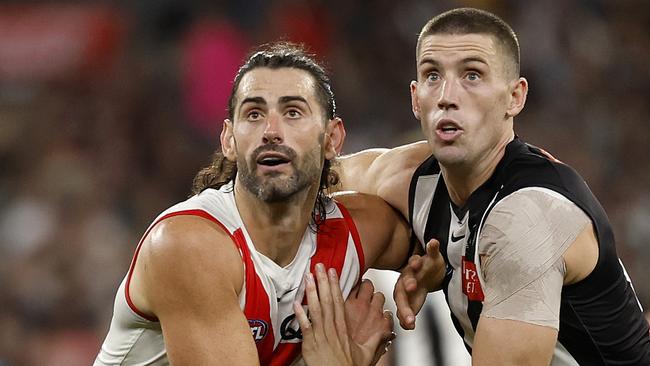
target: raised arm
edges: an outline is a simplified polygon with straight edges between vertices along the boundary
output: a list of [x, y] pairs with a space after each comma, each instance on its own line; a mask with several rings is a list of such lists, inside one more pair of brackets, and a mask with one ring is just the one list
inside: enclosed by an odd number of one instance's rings
[[422, 141], [401, 146], [391, 149], [371, 149], [337, 158], [338, 164], [336, 168], [341, 182], [337, 189], [343, 191], [355, 191], [378, 195], [401, 213], [404, 217], [408, 217], [408, 193], [411, 178], [415, 170], [430, 154], [430, 148], [426, 142]]
[[237, 249], [227, 233], [215, 224], [204, 219], [192, 216], [177, 216], [163, 221], [153, 228], [144, 242], [135, 269], [131, 289], [133, 300], [140, 309], [158, 318], [162, 328], [169, 360], [173, 364], [206, 364], [259, 365], [258, 356], [248, 323], [238, 303], [238, 296], [243, 284], [243, 265]]

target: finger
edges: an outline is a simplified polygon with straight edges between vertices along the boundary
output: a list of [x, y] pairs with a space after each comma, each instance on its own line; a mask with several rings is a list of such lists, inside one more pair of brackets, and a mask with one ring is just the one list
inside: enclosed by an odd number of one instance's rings
[[344, 305], [344, 301], [336, 271], [334, 268], [329, 268], [328, 274], [332, 296], [334, 309], [334, 320], [339, 337], [338, 337], [340, 341], [347, 345], [348, 336], [347, 329]]
[[369, 303], [374, 293], [374, 287], [373, 283], [369, 280], [368, 279], [364, 279], [359, 287], [357, 297], [365, 302]]
[[324, 265], [321, 263], [316, 264], [316, 275], [318, 286], [318, 294], [320, 301], [320, 305], [322, 317], [322, 323], [325, 334], [328, 338], [334, 339], [336, 336], [336, 329], [334, 315], [333, 303], [331, 291], [332, 291], [327, 274], [326, 274]]
[[422, 268], [423, 262], [422, 257], [418, 255], [414, 255], [409, 258], [408, 265], [407, 265], [410, 270], [416, 273]]
[[415, 318], [414, 313], [410, 305], [408, 295], [404, 286], [403, 279], [401, 275], [397, 282], [395, 286], [393, 295], [394, 299], [397, 309], [397, 316], [400, 322], [400, 326], [404, 329], [409, 330], [414, 329]]
[[394, 317], [392, 311], [388, 310], [384, 310], [383, 315], [383, 317], [385, 320], [387, 331], [385, 335], [385, 338], [389, 340], [393, 340], [394, 339], [396, 335], [394, 331]]
[[416, 278], [408, 275], [404, 277], [404, 287], [407, 293], [412, 293], [416, 291], [417, 289], [418, 282]]
[[385, 301], [385, 297], [383, 293], [381, 292], [374, 292], [371, 302], [371, 306], [376, 310], [374, 311], [382, 311], [384, 306]]
[[305, 288], [310, 317], [311, 319], [311, 326], [313, 330], [315, 338], [317, 342], [325, 338], [322, 322], [322, 312], [318, 296], [315, 282], [314, 277], [312, 273], [307, 273], [305, 276], [306, 287]]
[[435, 239], [432, 239], [427, 243], [426, 250], [427, 255], [433, 258], [437, 257], [440, 252], [439, 253], [440, 245], [439, 241]]
[[349, 295], [348, 298], [356, 298], [358, 295], [359, 290], [361, 286], [361, 283], [357, 283], [351, 290]]
[[294, 301], [293, 305], [295, 314], [298, 321], [303, 338], [303, 347], [312, 345], [316, 344], [312, 327], [308, 317], [304, 310], [302, 306], [298, 301]]

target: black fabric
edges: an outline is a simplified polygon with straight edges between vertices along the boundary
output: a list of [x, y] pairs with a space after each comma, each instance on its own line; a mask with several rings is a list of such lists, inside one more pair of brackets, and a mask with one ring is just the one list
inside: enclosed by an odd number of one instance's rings
[[[572, 168], [552, 158], [542, 150], [515, 138], [506, 148], [505, 154], [490, 178], [470, 196], [462, 210], [469, 210], [470, 245], [477, 242], [482, 218], [488, 215], [494, 204], [517, 190], [528, 187], [543, 187], [557, 192], [573, 202], [589, 216], [593, 223], [599, 243], [599, 259], [592, 273], [579, 283], [563, 287], [560, 314], [560, 326], [558, 340], [581, 365], [650, 365], [650, 338], [648, 324], [639, 308], [635, 294], [625, 276], [617, 255], [612, 230], [605, 212], [584, 181]], [[441, 174], [428, 218], [424, 235], [425, 241], [435, 238], [440, 240], [441, 250], [450, 271], [447, 245], [450, 221], [450, 203], [444, 180]], [[419, 176], [441, 173], [437, 162], [432, 156], [416, 170], [411, 185], [413, 193]], [[475, 330], [483, 305], [479, 302], [469, 301], [467, 314]], [[464, 336], [458, 321], [452, 314], [452, 319], [459, 333]], [[447, 286], [451, 277], [449, 272], [443, 289], [448, 300]], [[411, 215], [415, 196], [410, 194]], [[468, 258], [475, 256], [472, 250], [465, 253]]]

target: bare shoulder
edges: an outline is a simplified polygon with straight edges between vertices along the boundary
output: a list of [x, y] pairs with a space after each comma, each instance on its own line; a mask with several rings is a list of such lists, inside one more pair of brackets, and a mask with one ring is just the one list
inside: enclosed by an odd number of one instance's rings
[[174, 216], [157, 223], [143, 242], [133, 274], [132, 288], [147, 307], [142, 309], [146, 315], [154, 315], [160, 321], [168, 357], [171, 364], [214, 364], [218, 359], [224, 364], [258, 364], [258, 356], [248, 323], [240, 305], [239, 296], [243, 282], [243, 266], [239, 251], [227, 231], [216, 223], [197, 216]]
[[389, 149], [387, 148], [375, 148], [363, 150], [358, 152], [343, 156], [337, 159], [339, 163], [339, 169], [346, 177], [356, 177], [360, 173], [369, 172], [380, 177], [384, 172], [394, 172], [399, 170], [414, 169], [422, 163], [431, 153], [429, 146], [425, 140], [412, 143]]
[[232, 293], [235, 298], [243, 285], [244, 271], [240, 254], [228, 232], [217, 224], [196, 216], [175, 216], [162, 221], [152, 228], [143, 242], [134, 273], [135, 285], [140, 287], [140, 292], [145, 307], [153, 312], [164, 303], [175, 302], [177, 298], [188, 303], [201, 302], [201, 299], [219, 292], [224, 293]]
[[375, 149], [365, 150], [358, 153], [342, 157], [339, 161], [338, 169], [341, 180], [340, 190], [350, 190], [378, 195], [404, 215], [408, 216], [408, 191], [411, 179], [416, 169], [430, 154], [429, 146], [424, 140], [390, 149]]
[[197, 253], [204, 254], [228, 252], [236, 253], [236, 248], [234, 243], [228, 232], [218, 224], [203, 218], [191, 215], [180, 215], [165, 219], [154, 226], [148, 235], [147, 239], [149, 252], [153, 255], [183, 254], [191, 257]]

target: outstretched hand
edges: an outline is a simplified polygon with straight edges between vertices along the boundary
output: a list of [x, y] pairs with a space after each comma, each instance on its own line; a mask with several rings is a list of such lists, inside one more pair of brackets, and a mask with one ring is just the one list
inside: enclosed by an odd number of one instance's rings
[[397, 315], [402, 329], [411, 330], [415, 328], [415, 316], [421, 309], [428, 293], [440, 289], [445, 276], [446, 266], [444, 259], [440, 253], [439, 248], [439, 242], [433, 238], [427, 243], [425, 256], [414, 255], [409, 259], [408, 263], [402, 271], [396, 283], [393, 295], [397, 308]]
[[[387, 344], [395, 336], [391, 334], [392, 326], [392, 316], [386, 317], [383, 311], [383, 296], [374, 295], [372, 284], [369, 285], [370, 295], [368, 297], [368, 284], [360, 286], [350, 294], [350, 304], [344, 303], [336, 271], [331, 268], [326, 275], [323, 265], [316, 265], [316, 277], [318, 281], [318, 290], [312, 273], [306, 275], [306, 293], [309, 309], [309, 319], [300, 303], [294, 303], [294, 309], [303, 335], [302, 352], [303, 358], [307, 365], [373, 365], [385, 351]], [[350, 319], [345, 315], [350, 314]]]

